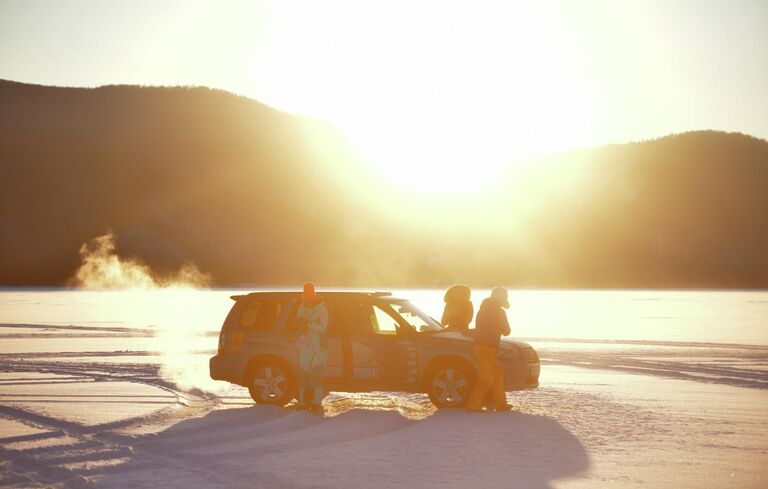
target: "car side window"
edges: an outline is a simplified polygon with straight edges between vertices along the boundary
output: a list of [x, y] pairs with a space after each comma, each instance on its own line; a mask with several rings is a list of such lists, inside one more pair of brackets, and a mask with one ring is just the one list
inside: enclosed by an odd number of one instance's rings
[[372, 305], [360, 302], [346, 302], [344, 306], [343, 320], [346, 331], [351, 334], [370, 334], [374, 332], [372, 318], [373, 314]]
[[373, 310], [372, 321], [374, 326], [373, 331], [378, 334], [397, 334], [398, 328], [398, 323], [390, 314], [376, 306], [373, 306]]
[[287, 318], [282, 328], [283, 332], [284, 331], [292, 332], [297, 330], [297, 324], [296, 317], [298, 309], [300, 302], [297, 300], [291, 300], [285, 305], [289, 310], [287, 314]]
[[256, 323], [257, 318], [263, 302], [257, 301], [250, 301], [246, 306], [244, 310], [241, 314], [239, 319], [239, 323], [241, 328], [250, 329], [254, 328]]
[[240, 327], [244, 329], [257, 330], [267, 330], [272, 329], [283, 311], [284, 305], [281, 301], [273, 300], [255, 300], [247, 304], [239, 319]]

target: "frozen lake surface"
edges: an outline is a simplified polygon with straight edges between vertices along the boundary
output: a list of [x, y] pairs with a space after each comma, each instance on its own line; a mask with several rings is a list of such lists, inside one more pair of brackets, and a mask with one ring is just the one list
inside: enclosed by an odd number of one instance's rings
[[[524, 338], [701, 342], [768, 345], [768, 291], [611, 291], [573, 290], [511, 290], [510, 295], [511, 308], [508, 313], [514, 336]], [[113, 327], [175, 329], [187, 332], [218, 331], [231, 303], [229, 296], [246, 293], [254, 289], [218, 290], [80, 291], [59, 289], [37, 290], [0, 289], [0, 324], [73, 325], [107, 328]], [[442, 290], [396, 290], [393, 294], [410, 299], [436, 318], [442, 314]], [[476, 308], [489, 294], [487, 290], [474, 290], [472, 298]]]
[[[272, 407], [254, 407], [244, 389], [208, 379], [206, 362], [216, 345], [216, 333], [231, 303], [229, 296], [243, 291], [0, 291], [0, 485], [11, 487], [262, 487], [266, 488], [383, 487], [525, 487], [532, 488], [629, 487], [768, 488], [768, 292], [514, 291], [510, 316], [514, 336], [526, 338], [538, 349], [543, 363], [540, 389], [507, 394], [514, 412], [477, 414], [434, 410], [425, 395], [400, 393], [332, 394], [326, 400], [325, 418]], [[441, 314], [441, 291], [398, 291], [434, 316]], [[476, 306], [487, 291], [476, 291], [472, 296]]]

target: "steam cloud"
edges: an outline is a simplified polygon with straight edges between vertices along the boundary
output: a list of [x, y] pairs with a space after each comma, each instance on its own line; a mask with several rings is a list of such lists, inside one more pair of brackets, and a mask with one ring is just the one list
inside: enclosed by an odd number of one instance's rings
[[94, 239], [82, 245], [79, 252], [82, 259], [82, 263], [71, 282], [72, 285], [85, 288], [101, 288], [150, 289], [172, 287], [205, 287], [210, 285], [211, 277], [200, 272], [196, 266], [190, 263], [186, 264], [177, 272], [168, 276], [158, 276], [146, 265], [134, 259], [119, 258], [115, 250], [115, 235], [110, 231], [105, 234]]
[[200, 272], [195, 265], [188, 263], [176, 272], [166, 276], [158, 275], [147, 265], [137, 260], [118, 257], [116, 251], [114, 234], [110, 231], [82, 245], [80, 251], [82, 262], [69, 285], [90, 289], [123, 289], [119, 294], [129, 294], [142, 305], [134, 320], [155, 327], [149, 350], [158, 353], [159, 375], [181, 390], [196, 389], [208, 392], [217, 387], [207, 374], [207, 355], [200, 355], [201, 349], [211, 348], [211, 338], [194, 322], [195, 316], [202, 313], [201, 308], [205, 307], [205, 296], [209, 291], [195, 289], [210, 286], [211, 277]]

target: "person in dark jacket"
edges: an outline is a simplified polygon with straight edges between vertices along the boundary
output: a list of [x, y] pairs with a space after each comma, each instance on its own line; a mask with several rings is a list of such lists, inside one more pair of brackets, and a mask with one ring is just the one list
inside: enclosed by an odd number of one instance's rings
[[511, 331], [504, 309], [509, 308], [508, 295], [507, 290], [501, 287], [497, 287], [492, 290], [491, 296], [482, 302], [476, 318], [475, 333], [474, 354], [479, 368], [477, 380], [468, 400], [466, 407], [467, 411], [481, 411], [483, 402], [490, 391], [492, 402], [496, 411], [508, 411], [510, 407], [507, 402], [504, 387], [504, 373], [497, 358], [497, 354], [501, 336], [509, 335]]
[[445, 306], [441, 320], [441, 324], [453, 330], [463, 331], [467, 330], [474, 314], [474, 310], [471, 300], [470, 302], [471, 290], [466, 285], [460, 284], [454, 284], [446, 292], [444, 298]]

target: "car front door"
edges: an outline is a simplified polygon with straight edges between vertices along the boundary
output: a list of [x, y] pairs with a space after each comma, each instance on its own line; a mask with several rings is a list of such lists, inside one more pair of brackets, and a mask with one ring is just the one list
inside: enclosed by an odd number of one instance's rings
[[403, 330], [393, 315], [379, 306], [366, 301], [351, 301], [346, 304], [345, 318], [347, 337], [351, 347], [351, 357], [352, 361], [351, 380], [352, 386], [362, 390], [373, 389], [389, 390], [409, 387], [415, 384], [417, 376], [416, 346], [412, 335]]

